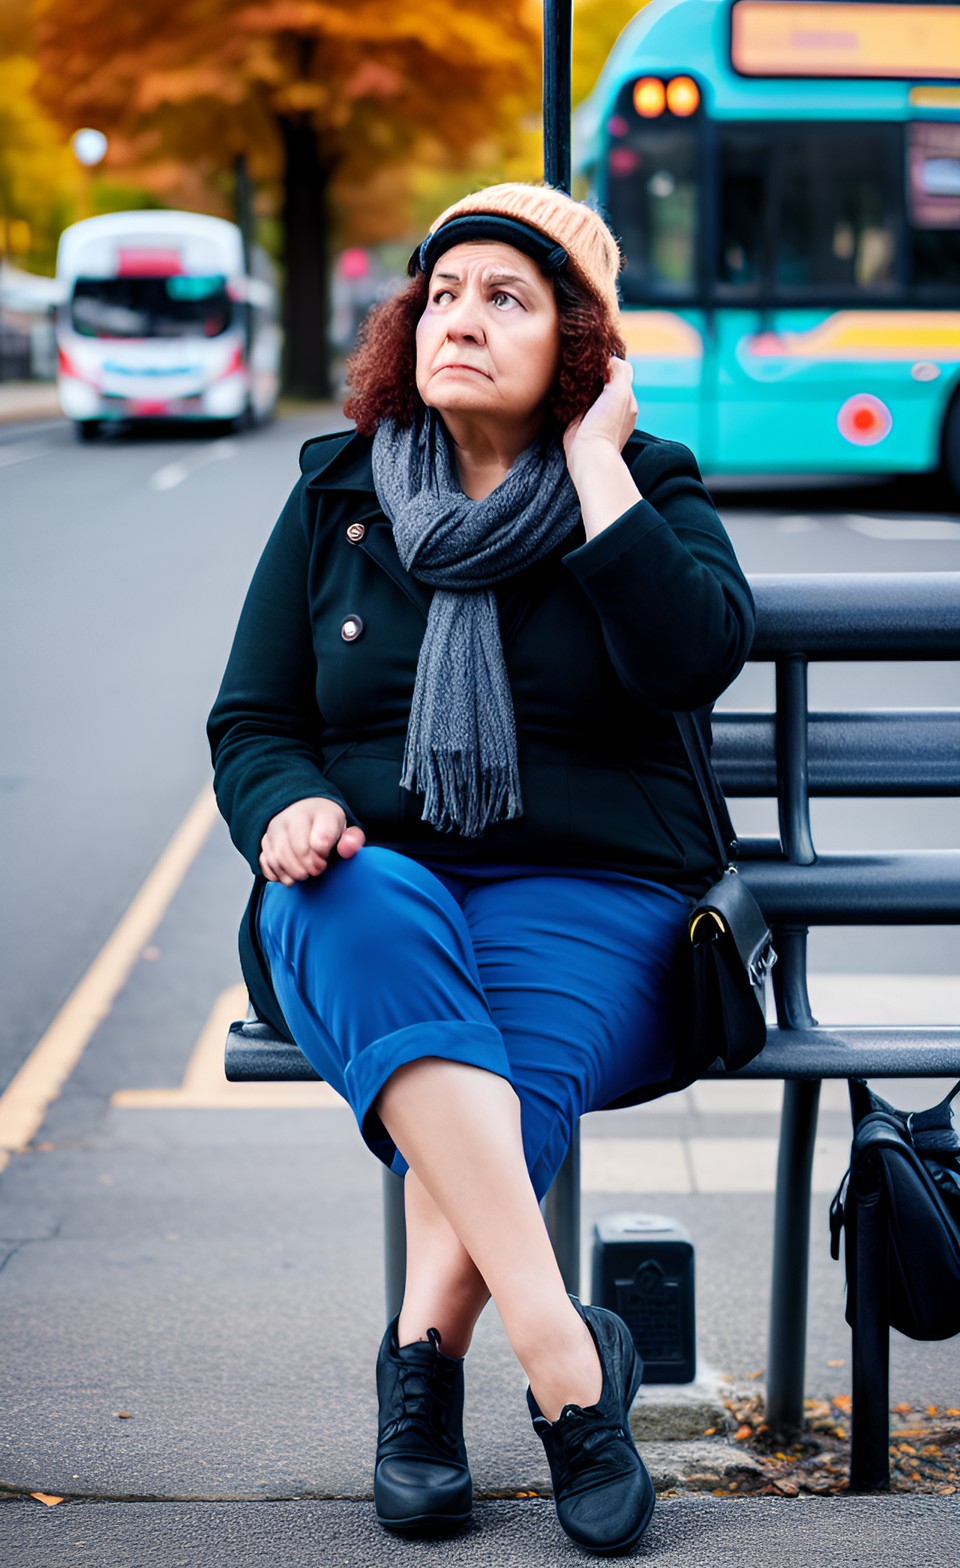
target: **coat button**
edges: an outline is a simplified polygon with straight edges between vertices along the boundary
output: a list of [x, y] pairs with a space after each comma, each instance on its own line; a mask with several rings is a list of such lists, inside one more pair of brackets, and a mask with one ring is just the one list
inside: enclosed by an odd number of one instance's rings
[[365, 536], [366, 528], [364, 524], [360, 523], [353, 523], [346, 528], [346, 535], [349, 541], [355, 544], [361, 542]]
[[357, 615], [349, 615], [342, 621], [340, 631], [343, 640], [349, 642], [355, 641], [361, 636], [364, 626], [362, 619]]

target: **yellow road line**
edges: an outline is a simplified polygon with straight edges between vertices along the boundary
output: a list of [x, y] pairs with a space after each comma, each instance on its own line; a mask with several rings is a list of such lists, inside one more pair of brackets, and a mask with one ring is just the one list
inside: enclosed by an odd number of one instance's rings
[[109, 1012], [140, 953], [156, 929], [206, 839], [217, 813], [211, 788], [205, 787], [172, 837], [117, 926], [0, 1099], [0, 1170], [4, 1169], [12, 1152], [22, 1150], [36, 1133], [52, 1100], [58, 1096], [92, 1035]]
[[289, 1083], [279, 1082], [229, 1083], [224, 1074], [224, 1045], [230, 1022], [245, 1015], [247, 1004], [247, 989], [242, 984], [225, 989], [217, 999], [197, 1040], [180, 1087], [116, 1091], [111, 1097], [111, 1106], [124, 1109], [252, 1109], [345, 1108], [345, 1103], [328, 1084], [320, 1082]]

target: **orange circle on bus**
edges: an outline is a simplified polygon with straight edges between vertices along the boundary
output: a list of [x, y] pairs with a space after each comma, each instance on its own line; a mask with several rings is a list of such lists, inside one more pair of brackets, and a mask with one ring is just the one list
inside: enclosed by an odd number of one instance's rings
[[879, 398], [867, 393], [860, 393], [846, 400], [837, 414], [837, 424], [841, 435], [852, 444], [864, 446], [873, 445], [884, 439], [892, 427], [892, 416], [889, 409]]
[[670, 111], [678, 117], [685, 117], [694, 113], [699, 105], [700, 99], [700, 92], [694, 80], [688, 76], [680, 76], [671, 80], [666, 86], [666, 104]]
[[666, 105], [666, 91], [664, 83], [656, 78], [646, 77], [637, 81], [634, 88], [633, 97], [634, 107], [639, 115], [646, 118], [657, 117], [663, 113]]

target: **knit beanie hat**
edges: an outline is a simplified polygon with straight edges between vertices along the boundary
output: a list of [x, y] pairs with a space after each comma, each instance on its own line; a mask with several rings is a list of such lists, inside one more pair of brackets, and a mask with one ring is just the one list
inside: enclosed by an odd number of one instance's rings
[[500, 240], [532, 256], [546, 273], [554, 272], [569, 264], [600, 298], [616, 322], [619, 309], [616, 282], [623, 260], [616, 240], [597, 211], [550, 186], [513, 182], [492, 186], [465, 197], [442, 212], [411, 259], [408, 270], [413, 276], [419, 269], [429, 273], [439, 256], [454, 245], [480, 239]]

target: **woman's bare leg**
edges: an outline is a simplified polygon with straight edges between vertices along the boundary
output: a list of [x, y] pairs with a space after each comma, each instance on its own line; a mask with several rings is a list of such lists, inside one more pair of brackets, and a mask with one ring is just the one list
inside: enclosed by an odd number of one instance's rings
[[[602, 1373], [591, 1333], [569, 1300], [528, 1173], [523, 1153], [519, 1100], [507, 1080], [478, 1068], [437, 1058], [423, 1058], [401, 1067], [391, 1076], [377, 1100], [377, 1112], [420, 1183], [461, 1243], [494, 1298], [510, 1342], [528, 1376], [534, 1397], [546, 1418], [555, 1420], [564, 1404], [593, 1405], [601, 1397]], [[405, 1325], [415, 1338], [422, 1332], [416, 1322]]]
[[398, 1345], [402, 1346], [427, 1337], [427, 1330], [433, 1326], [440, 1334], [443, 1353], [456, 1359], [465, 1355], [469, 1348], [475, 1324], [491, 1295], [475, 1264], [440, 1209], [411, 1168], [404, 1179], [404, 1199], [406, 1230], [406, 1273], [404, 1295], [397, 1330]]

